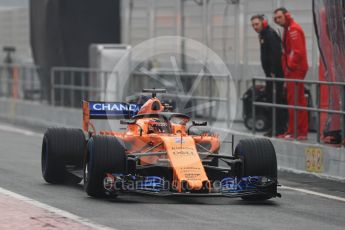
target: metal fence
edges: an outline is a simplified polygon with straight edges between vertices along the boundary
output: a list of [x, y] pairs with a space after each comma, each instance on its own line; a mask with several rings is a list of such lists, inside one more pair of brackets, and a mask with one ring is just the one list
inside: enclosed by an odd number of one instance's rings
[[[255, 76], [263, 74], [260, 64], [260, 46], [257, 34], [252, 28], [250, 23], [250, 19], [252, 15], [261, 13], [266, 15], [269, 21], [271, 26], [278, 30], [282, 33], [282, 29], [275, 25], [272, 19], [274, 9], [283, 6], [290, 10], [294, 18], [303, 28], [306, 36], [310, 70], [306, 79], [317, 80], [318, 62], [318, 52], [317, 41], [314, 34], [312, 10], [312, 0], [242, 0], [238, 1], [226, 0], [177, 0], [173, 1], [169, 0], [128, 0], [121, 3], [122, 38], [123, 43], [131, 45], [132, 47], [148, 39], [160, 36], [181, 36], [191, 38], [201, 42], [219, 55], [227, 65], [233, 76], [236, 80], [245, 79], [251, 80]], [[183, 70], [192, 72], [195, 71], [192, 60], [184, 60], [181, 56], [181, 60], [177, 60]], [[158, 63], [162, 66], [170, 61], [160, 58]], [[180, 51], [183, 52], [183, 46]]]
[[[104, 101], [113, 98], [113, 100], [121, 101], [125, 100], [129, 101], [138, 99], [140, 93], [143, 88], [167, 88], [168, 93], [161, 96], [162, 100], [171, 104], [175, 107], [177, 111], [189, 114], [192, 118], [202, 118], [209, 121], [211, 125], [214, 121], [223, 121], [230, 125], [230, 88], [230, 76], [216, 76], [208, 74], [188, 73], [179, 73], [178, 76], [181, 79], [180, 86], [176, 80], [176, 73], [166, 72], [156, 73], [144, 72], [133, 72], [129, 79], [120, 79], [119, 73], [114, 72], [83, 68], [56, 67], [51, 70], [51, 98], [53, 106], [59, 106], [79, 108], [81, 105], [82, 100], [97, 101]], [[114, 77], [116, 84], [109, 88], [110, 77]], [[120, 89], [119, 81], [128, 81], [124, 85], [125, 89]], [[193, 83], [198, 81], [198, 86]]]
[[[198, 86], [192, 86], [199, 74], [193, 73], [178, 73], [185, 91], [183, 93], [176, 84], [176, 73], [168, 72], [157, 73], [151, 74], [147, 72], [133, 72], [127, 81], [126, 88], [121, 91], [117, 83], [115, 88], [107, 87], [110, 76], [115, 76], [117, 82], [121, 80], [117, 73], [86, 68], [54, 67], [51, 71], [50, 79], [51, 85], [50, 94], [51, 104], [55, 106], [61, 106], [75, 108], [80, 108], [82, 100], [97, 101], [103, 101], [107, 99], [107, 95], [112, 94], [116, 100], [129, 100], [138, 95], [142, 88], [154, 87], [159, 88], [163, 87], [168, 89], [168, 94], [164, 95], [163, 100], [175, 103], [175, 107], [180, 112], [188, 113], [193, 118], [201, 118], [207, 120], [211, 125], [218, 121], [229, 127], [231, 110], [230, 90], [229, 86], [231, 79], [227, 76], [216, 76], [207, 74], [203, 74]], [[275, 94], [273, 94], [273, 103], [253, 101], [252, 106], [253, 123], [255, 124], [256, 116], [256, 108], [261, 107], [272, 108], [272, 128], [273, 136], [275, 135], [276, 119], [276, 109], [293, 109], [295, 115], [294, 124], [295, 129], [294, 137], [297, 137], [297, 130], [298, 118], [296, 115], [298, 111], [304, 110], [315, 114], [316, 143], [321, 143], [320, 120], [320, 114], [335, 114], [340, 117], [341, 123], [339, 130], [341, 130], [341, 139], [345, 139], [345, 83], [303, 80], [262, 78], [263, 77], [255, 77], [250, 81], [244, 81], [248, 87], [253, 86], [252, 98], [256, 98], [255, 89], [259, 82], [263, 82], [272, 81], [274, 92], [276, 87], [276, 82], [290, 82], [295, 85], [302, 83], [310, 86], [312, 95], [315, 97], [315, 102], [313, 107], [306, 107], [294, 105], [277, 104]], [[0, 68], [0, 96], [9, 98], [40, 101], [48, 101], [43, 96], [39, 78], [40, 68], [35, 66], [2, 65]], [[326, 109], [320, 107], [320, 89], [322, 85], [332, 87], [337, 87], [341, 96], [341, 108], [338, 110]], [[193, 94], [185, 94], [193, 87]], [[231, 83], [232, 84], [239, 85], [237, 81]], [[213, 106], [202, 106], [208, 103]], [[256, 130], [252, 128], [252, 133], [255, 134]], [[180, 108], [181, 104], [186, 107]], [[120, 91], [124, 95], [119, 95]]]
[[45, 99], [42, 96], [42, 90], [41, 85], [39, 79], [41, 69], [39, 67], [31, 65], [0, 65], [0, 96], [5, 97], [19, 99], [41, 101]]
[[[134, 72], [131, 77], [134, 80], [130, 81], [134, 83], [130, 89], [130, 92], [140, 92], [141, 88], [163, 87], [167, 89], [167, 94], [163, 95], [163, 100], [174, 102], [177, 113], [178, 112], [186, 113], [194, 118], [202, 118], [209, 121], [211, 124], [216, 121], [222, 121], [229, 124], [230, 112], [230, 100], [229, 95], [231, 78], [227, 75], [217, 75], [219, 76], [203, 73], [201, 77], [199, 73], [181, 73], [167, 72], [155, 73], [154, 77], [159, 79], [159, 81], [154, 81], [151, 74], [139, 72]], [[181, 84], [180, 86], [176, 80], [176, 76], [181, 79]]]
[[[258, 82], [264, 82], [273, 81], [273, 92], [277, 91], [276, 90], [276, 82], [282, 82], [286, 83], [289, 82], [294, 84], [295, 94], [295, 105], [276, 104], [276, 96], [274, 92], [273, 95], [272, 103], [266, 102], [258, 102], [253, 100], [252, 107], [253, 124], [255, 124], [256, 118], [256, 107], [261, 107], [272, 108], [272, 136], [275, 136], [276, 118], [276, 108], [287, 109], [293, 109], [294, 113], [294, 139], [297, 140], [297, 126], [298, 122], [297, 111], [305, 111], [312, 112], [316, 114], [316, 142], [321, 144], [320, 121], [320, 113], [331, 114], [338, 114], [341, 118], [341, 140], [344, 140], [345, 136], [345, 83], [339, 82], [312, 81], [308, 80], [284, 79], [264, 78], [256, 78], [258, 77], [252, 79], [253, 89], [252, 94], [255, 99], [255, 88]], [[337, 110], [324, 109], [320, 108], [320, 89], [322, 85], [326, 86], [339, 87], [341, 91], [342, 98], [341, 99], [341, 108]], [[303, 83], [310, 86], [314, 86], [314, 90], [316, 97], [316, 102], [313, 107], [306, 107], [297, 105], [297, 94], [296, 89], [298, 83]], [[255, 134], [256, 130], [257, 129], [253, 128], [251, 133]]]
[[[231, 113], [229, 102], [230, 101], [229, 86], [231, 80], [229, 76], [216, 76], [208, 74], [202, 74], [202, 79], [197, 79], [200, 73], [178, 73], [183, 89], [176, 83], [176, 72], [143, 72], [137, 71], [133, 72], [128, 80], [125, 93], [121, 96], [119, 88], [107, 88], [109, 77], [114, 76], [117, 81], [121, 80], [117, 73], [95, 69], [67, 67], [53, 67], [48, 76], [46, 71], [39, 67], [31, 65], [0, 65], [0, 97], [36, 101], [52, 104], [54, 106], [60, 106], [74, 108], [80, 108], [83, 100], [98, 101], [102, 101], [107, 100], [106, 96], [112, 94], [114, 99], [121, 100], [130, 100], [125, 96], [134, 95], [138, 96], [143, 88], [167, 88], [168, 93], [162, 97], [165, 101], [174, 103], [175, 107], [177, 111], [187, 113], [194, 118], [201, 118], [209, 121], [210, 125], [216, 122], [225, 122], [230, 125], [230, 117], [227, 115]], [[46, 93], [47, 89], [42, 88], [42, 81], [50, 82], [49, 93]], [[199, 82], [197, 86], [193, 85], [194, 82]], [[231, 83], [238, 85], [238, 82]]]
[[[262, 13], [266, 15], [272, 27], [282, 35], [283, 29], [277, 26], [272, 19], [274, 9], [284, 6], [290, 10], [294, 18], [303, 28], [306, 36], [308, 59], [310, 68], [305, 79], [318, 80], [318, 51], [317, 40], [314, 33], [312, 10], [312, 0], [242, 0], [238, 1], [226, 0], [178, 0], [174, 1], [168, 0], [128, 0], [121, 3], [122, 39], [123, 43], [128, 44], [133, 47], [148, 39], [161, 36], [180, 36], [190, 38], [201, 42], [219, 55], [226, 64], [236, 83], [238, 98], [242, 97], [243, 93], [251, 86], [251, 79], [256, 76], [264, 76], [260, 63], [260, 44], [257, 35], [251, 26], [250, 19], [252, 15]], [[182, 56], [176, 60], [179, 67], [186, 72], [197, 72], [199, 67], [191, 60], [186, 59]], [[159, 60], [153, 60], [162, 68], [170, 68], [170, 62], [168, 57], [160, 57]], [[242, 104], [239, 100], [237, 119], [241, 120]], [[181, 44], [182, 46], [177, 48], [179, 52], [184, 53], [185, 46]], [[154, 45], [151, 49], [158, 49]]]
[[[54, 67], [51, 71], [51, 80], [50, 78], [51, 85], [50, 90], [51, 90], [50, 94], [52, 105], [56, 106], [75, 107], [81, 107], [82, 100], [98, 101], [105, 100], [107, 82], [111, 74], [111, 71], [105, 71], [94, 69], [84, 68], [62, 67]], [[112, 92], [115, 93], [116, 89]]]

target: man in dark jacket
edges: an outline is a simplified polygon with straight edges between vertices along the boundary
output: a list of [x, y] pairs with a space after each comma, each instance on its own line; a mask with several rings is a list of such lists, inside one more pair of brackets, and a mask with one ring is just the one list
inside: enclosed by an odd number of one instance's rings
[[[264, 15], [254, 15], [251, 19], [252, 26], [255, 31], [259, 34], [259, 39], [261, 50], [261, 62], [265, 75], [269, 78], [283, 78], [284, 75], [281, 62], [282, 50], [281, 44], [281, 40], [279, 36], [275, 30], [270, 27], [267, 20]], [[278, 82], [266, 81], [266, 96], [268, 102], [273, 102], [273, 95], [275, 92], [276, 98], [276, 104], [283, 104], [284, 102], [283, 98], [284, 84], [283, 82]], [[276, 135], [283, 134], [286, 128], [287, 118], [286, 111], [283, 109], [276, 109]], [[272, 136], [272, 131], [270, 131], [264, 135], [268, 136]], [[273, 93], [273, 84], [275, 84], [276, 91]], [[271, 116], [269, 116], [269, 120], [271, 120]]]

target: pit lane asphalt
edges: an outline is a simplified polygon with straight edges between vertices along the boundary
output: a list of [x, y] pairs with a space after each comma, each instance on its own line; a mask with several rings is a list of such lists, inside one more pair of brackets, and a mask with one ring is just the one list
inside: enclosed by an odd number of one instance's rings
[[[215, 198], [164, 198], [136, 195], [127, 195], [111, 200], [105, 199], [101, 200], [88, 197], [84, 192], [81, 184], [77, 186], [51, 185], [44, 182], [41, 176], [40, 161], [41, 140], [42, 134], [37, 135], [29, 132], [22, 134], [18, 131], [0, 130], [0, 187], [31, 198], [90, 220], [97, 223], [118, 229], [200, 229], [311, 229], [344, 229], [345, 223], [345, 202], [330, 199], [285, 189], [278, 189], [283, 197], [260, 203], [246, 202], [239, 199]], [[287, 186], [301, 188], [345, 198], [345, 183], [324, 180], [313, 177], [280, 172], [280, 184]]]

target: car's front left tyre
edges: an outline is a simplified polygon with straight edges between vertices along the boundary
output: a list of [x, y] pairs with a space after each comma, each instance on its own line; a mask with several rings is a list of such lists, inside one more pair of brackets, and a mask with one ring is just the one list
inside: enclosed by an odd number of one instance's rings
[[125, 148], [121, 140], [115, 137], [111, 136], [106, 136], [96, 135], [91, 138], [88, 142], [87, 147], [87, 155], [85, 160], [84, 169], [84, 188], [87, 194], [92, 197], [103, 197], [105, 194], [104, 184], [103, 186], [105, 175], [108, 173], [116, 173], [121, 174], [125, 173], [126, 169], [126, 157]]
[[263, 194], [251, 195], [243, 196], [242, 199], [245, 200], [255, 201], [266, 200], [276, 196], [277, 192], [277, 162], [276, 153], [273, 145], [269, 139], [242, 139], [236, 147], [235, 152], [235, 156], [243, 160], [243, 169], [242, 176], [261, 176], [269, 178], [272, 182], [270, 186], [266, 187]]

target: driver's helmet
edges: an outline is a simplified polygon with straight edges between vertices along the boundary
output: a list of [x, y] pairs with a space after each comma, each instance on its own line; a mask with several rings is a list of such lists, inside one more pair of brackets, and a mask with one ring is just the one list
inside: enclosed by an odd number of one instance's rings
[[168, 133], [169, 128], [167, 123], [161, 120], [156, 118], [157, 119], [151, 119], [148, 123], [148, 133]]

